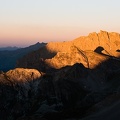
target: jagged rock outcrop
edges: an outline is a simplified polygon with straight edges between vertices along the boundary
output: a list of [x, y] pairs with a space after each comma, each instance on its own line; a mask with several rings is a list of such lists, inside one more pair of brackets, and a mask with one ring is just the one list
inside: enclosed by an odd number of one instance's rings
[[93, 51], [99, 46], [103, 47], [106, 51], [110, 52], [111, 51], [115, 51], [120, 49], [120, 34], [118, 33], [112, 32], [102, 31], [102, 30], [98, 33], [94, 32], [89, 34], [88, 36], [83, 36], [76, 39], [72, 41], [62, 42], [51, 42], [47, 44], [47, 47], [55, 52], [63, 52], [69, 50], [70, 46], [74, 46], [73, 45], [79, 48], [84, 51], [89, 50], [93, 50]]
[[17, 68], [13, 70], [8, 70], [10, 71], [6, 72], [6, 76], [10, 79], [8, 80], [14, 80], [18, 82], [22, 82], [31, 81], [37, 79], [39, 79], [43, 73], [41, 71], [41, 73], [35, 69], [29, 69]]
[[[110, 52], [111, 50], [115, 51], [120, 48], [120, 35], [119, 33], [111, 32], [110, 33], [105, 31], [102, 31], [101, 29], [100, 33], [97, 33], [93, 32], [95, 33], [90, 33], [88, 36], [84, 37], [77, 38], [77, 39], [73, 41], [76, 46], [78, 46], [83, 50], [94, 50], [99, 46], [103, 47], [106, 51]], [[81, 43], [81, 47], [80, 45]]]
[[88, 51], [83, 51], [79, 49], [75, 46], [71, 46], [69, 51], [65, 52], [58, 52], [56, 56], [55, 56], [51, 59], [47, 59], [46, 58], [45, 63], [48, 65], [53, 68], [58, 69], [59, 69], [66, 66], [67, 65], [71, 66], [75, 64], [76, 63], [81, 63], [87, 68], [91, 68], [91, 69], [96, 67], [99, 64], [107, 60], [108, 58], [109, 60], [109, 57], [104, 55], [102, 55], [90, 50]]

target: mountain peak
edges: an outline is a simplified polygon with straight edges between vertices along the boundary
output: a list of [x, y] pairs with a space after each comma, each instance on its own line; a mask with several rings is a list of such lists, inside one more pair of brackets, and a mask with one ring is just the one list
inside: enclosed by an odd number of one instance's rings
[[74, 40], [73, 43], [77, 46], [78, 46], [83, 50], [93, 50], [93, 51], [99, 46], [103, 47], [104, 49], [110, 52], [111, 50], [115, 51], [120, 48], [120, 34], [118, 33], [113, 32], [109, 32], [101, 30], [100, 31], [99, 33], [94, 32], [89, 34], [89, 35], [84, 37], [80, 37]]
[[40, 44], [38, 41], [35, 45]]

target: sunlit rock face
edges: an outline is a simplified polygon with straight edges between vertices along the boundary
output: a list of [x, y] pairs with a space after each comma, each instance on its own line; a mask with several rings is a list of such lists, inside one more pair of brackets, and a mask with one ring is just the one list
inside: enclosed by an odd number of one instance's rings
[[88, 51], [83, 51], [80, 49], [79, 49], [75, 46], [71, 46], [69, 51], [65, 52], [58, 52], [56, 56], [55, 56], [51, 59], [47, 59], [45, 60], [46, 64], [47, 64], [51, 67], [57, 69], [59, 69], [66, 66], [67, 65], [71, 66], [75, 64], [76, 63], [81, 63], [87, 68], [91, 68], [91, 69], [96, 67], [99, 64], [107, 60], [108, 59], [110, 58], [107, 56], [102, 55], [90, 50]]
[[31, 81], [37, 79], [39, 79], [41, 77], [41, 73], [35, 69], [30, 69], [16, 68], [16, 69], [8, 71], [7, 73], [6, 71], [6, 76], [11, 80], [13, 80], [18, 82], [22, 82]]
[[[112, 50], [115, 51], [120, 48], [120, 34], [118, 33], [113, 32], [109, 32], [103, 31], [101, 29], [100, 33], [91, 33], [87, 36], [86, 37], [82, 37], [78, 38], [73, 41], [76, 46], [78, 46], [83, 50], [94, 50], [99, 46], [103, 47], [103, 48], [109, 52]], [[81, 43], [81, 47], [80, 45]]]
[[[95, 68], [97, 65], [106, 60], [111, 56], [118, 57], [120, 56], [120, 51], [119, 53], [120, 45], [120, 35], [117, 33], [111, 32], [111, 33], [104, 31], [100, 31], [100, 33], [94, 33], [96, 32], [91, 33], [87, 36], [80, 37], [72, 41], [62, 42], [51, 42], [49, 43], [44, 47], [35, 52], [34, 52], [19, 60], [17, 66], [18, 67], [36, 68], [37, 69], [41, 71], [46, 71], [50, 68], [53, 68], [58, 69], [63, 67], [67, 65], [72, 65], [76, 63], [80, 63], [84, 64], [85, 67]], [[88, 67], [88, 63], [89, 61], [89, 65]]]

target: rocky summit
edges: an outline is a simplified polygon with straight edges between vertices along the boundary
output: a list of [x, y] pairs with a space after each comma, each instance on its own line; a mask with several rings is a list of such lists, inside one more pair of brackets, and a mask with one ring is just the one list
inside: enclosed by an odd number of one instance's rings
[[107, 120], [111, 120], [120, 119], [119, 113], [120, 101], [120, 34], [112, 32], [100, 31], [100, 33], [91, 33], [87, 36], [83, 36], [76, 39], [72, 41], [60, 42], [51, 42], [39, 49], [28, 54], [22, 58], [18, 60], [16, 68], [7, 72], [0, 72], [0, 120]]

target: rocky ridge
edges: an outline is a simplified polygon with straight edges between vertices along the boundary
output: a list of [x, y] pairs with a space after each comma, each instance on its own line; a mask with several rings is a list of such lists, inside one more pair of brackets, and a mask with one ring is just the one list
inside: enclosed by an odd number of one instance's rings
[[[119, 41], [120, 43], [119, 33], [109, 33], [104, 31], [100, 31], [100, 33], [92, 33], [85, 37], [81, 37], [72, 41], [66, 42], [52, 42], [43, 47], [38, 50], [31, 53], [27, 55], [23, 58], [18, 61], [17, 67], [24, 67], [22, 68], [18, 68], [9, 71], [5, 73], [1, 72], [0, 77], [0, 103], [0, 119], [3, 120], [29, 120], [35, 120], [39, 119], [48, 120], [57, 120], [82, 119], [90, 120], [93, 116], [95, 118], [92, 120], [96, 120], [100, 110], [100, 115], [107, 119], [107, 114], [111, 111], [106, 107], [104, 106], [108, 101], [111, 108], [117, 109], [115, 104], [119, 104], [120, 86], [120, 52], [119, 50], [120, 46]], [[102, 112], [105, 108], [106, 114], [103, 116]], [[112, 116], [110, 120], [112, 120], [116, 117]], [[115, 106], [111, 104], [114, 100]], [[26, 68], [33, 68], [31, 69], [24, 69]], [[120, 118], [118, 115], [118, 119]]]
[[[72, 41], [62, 42], [51, 42], [49, 43], [44, 47], [35, 52], [28, 55], [18, 61], [17, 66], [17, 67], [30, 68], [35, 68], [41, 71], [46, 71], [51, 67], [56, 69], [61, 68], [67, 65], [72, 65], [76, 63], [81, 63], [85, 65], [87, 68], [88, 64], [88, 61], [93, 63], [92, 64], [90, 68], [96, 67], [95, 66], [101, 62], [98, 62], [99, 61], [103, 61], [107, 60], [107, 56], [110, 57], [119, 57], [120, 55], [119, 48], [120, 50], [120, 36], [118, 33], [114, 33], [114, 32], [109, 33], [105, 31], [100, 31], [100, 33], [91, 33], [87, 36], [78, 38]], [[91, 64], [90, 62], [89, 64]], [[39, 65], [39, 69], [38, 67]], [[88, 60], [89, 59], [91, 60]], [[94, 60], [95, 59], [97, 60]], [[93, 65], [94, 64], [96, 65]]]

